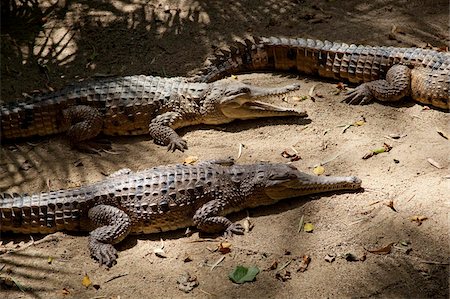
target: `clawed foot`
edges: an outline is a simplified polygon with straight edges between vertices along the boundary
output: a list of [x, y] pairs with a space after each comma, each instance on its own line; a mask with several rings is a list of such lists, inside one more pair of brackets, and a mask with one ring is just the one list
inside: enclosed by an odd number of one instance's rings
[[183, 152], [188, 149], [187, 144], [188, 143], [184, 140], [178, 137], [178, 138], [175, 139], [175, 138], [171, 140], [168, 146], [168, 151], [176, 152], [175, 151], [175, 150], [179, 150], [182, 152]]
[[224, 235], [226, 237], [231, 237], [235, 234], [239, 234], [240, 235], [244, 234], [245, 230], [243, 226], [237, 223], [233, 223], [225, 230]]
[[111, 150], [112, 148], [111, 141], [107, 139], [98, 139], [96, 140], [90, 140], [81, 142], [74, 145], [79, 151], [84, 152], [91, 154], [99, 154], [104, 151]]
[[342, 102], [345, 102], [349, 104], [355, 104], [353, 105], [362, 104], [360, 105], [369, 103], [373, 100], [373, 96], [366, 84], [361, 84], [361, 85], [357, 87], [353, 90], [346, 93], [346, 96]]
[[92, 257], [100, 263], [100, 265], [106, 265], [107, 267], [111, 267], [116, 264], [117, 255], [117, 251], [111, 244], [107, 244], [99, 242], [95, 240], [90, 240], [90, 244], [89, 244], [91, 256]]

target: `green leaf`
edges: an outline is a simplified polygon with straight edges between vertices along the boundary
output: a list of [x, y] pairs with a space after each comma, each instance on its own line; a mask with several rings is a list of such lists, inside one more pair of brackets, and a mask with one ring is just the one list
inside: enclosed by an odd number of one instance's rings
[[250, 282], [254, 280], [260, 271], [257, 267], [249, 267], [249, 268], [241, 266], [237, 266], [234, 270], [234, 271], [229, 274], [229, 278], [235, 283], [241, 284], [245, 282]]

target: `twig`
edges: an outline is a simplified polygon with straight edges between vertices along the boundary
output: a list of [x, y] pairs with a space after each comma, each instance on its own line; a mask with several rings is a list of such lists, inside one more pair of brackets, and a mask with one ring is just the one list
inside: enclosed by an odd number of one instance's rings
[[114, 280], [128, 275], [128, 273], [123, 273], [125, 274], [119, 274], [115, 276], [114, 276], [106, 281], [105, 280], [105, 284]]
[[213, 269], [219, 265], [225, 258], [225, 256], [222, 256], [220, 259], [211, 266], [211, 271], [213, 271]]
[[198, 290], [210, 296], [218, 297], [216, 296], [218, 295], [211, 293], [210, 293], [200, 288], [198, 288]]
[[444, 265], [449, 265], [450, 263], [448, 262], [440, 262], [434, 261], [424, 260], [420, 260], [420, 262], [428, 264]]

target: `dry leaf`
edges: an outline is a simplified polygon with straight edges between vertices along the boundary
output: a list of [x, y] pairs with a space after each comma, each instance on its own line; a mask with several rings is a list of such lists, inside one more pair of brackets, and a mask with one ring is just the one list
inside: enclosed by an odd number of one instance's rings
[[422, 222], [428, 219], [428, 217], [421, 215], [415, 215], [411, 217], [411, 221], [413, 221], [417, 222], [419, 226], [423, 223]]
[[385, 254], [389, 254], [391, 252], [392, 246], [395, 243], [390, 243], [384, 247], [377, 249], [372, 250], [366, 249], [369, 252], [375, 254], [383, 255]]
[[85, 274], [82, 280], [82, 285], [86, 287], [87, 289], [92, 283], [88, 275], [86, 274]]
[[65, 295], [69, 295], [70, 293], [70, 292], [67, 288], [63, 288], [62, 290], [62, 294]]
[[231, 75], [230, 78], [236, 80], [239, 78], [235, 75]]
[[294, 162], [300, 160], [301, 158], [298, 154], [298, 152], [292, 147], [291, 146], [291, 150], [284, 150], [281, 154], [282, 157], [290, 159], [291, 162]]
[[286, 271], [280, 271], [276, 273], [275, 278], [284, 282], [290, 279], [291, 279], [291, 275], [290, 271], [284, 270]]
[[361, 126], [365, 124], [365, 121], [364, 120], [361, 120], [357, 121], [352, 125], [357, 126]]
[[332, 263], [335, 259], [335, 255], [327, 254], [325, 257], [325, 261], [330, 262], [328, 263]]
[[191, 277], [191, 275], [187, 272], [184, 274], [180, 275], [180, 276], [177, 280], [178, 288], [186, 293], [188, 293], [198, 286], [199, 283], [198, 282], [196, 277], [195, 276]]
[[251, 231], [253, 229], [254, 225], [250, 222], [250, 218], [248, 216], [244, 221], [243, 225], [244, 229], [244, 232], [247, 233]]
[[53, 259], [54, 258], [49, 256], [47, 262], [48, 264], [52, 264], [53, 260]]
[[427, 158], [427, 161], [433, 166], [439, 169], [440, 169], [444, 168], [437, 162], [431, 158]]
[[325, 172], [325, 168], [321, 165], [316, 166], [313, 170], [313, 173], [317, 175], [321, 175]]
[[343, 91], [346, 90], [346, 85], [342, 82], [338, 82], [336, 86], [336, 87], [339, 91]]
[[382, 203], [385, 205], [390, 208], [395, 212], [397, 212], [395, 208], [394, 209], [394, 204], [393, 200], [389, 200], [388, 202]]
[[155, 248], [153, 251], [155, 255], [161, 258], [166, 258], [167, 256], [165, 252], [162, 248]]
[[269, 270], [274, 270], [278, 268], [278, 262], [276, 259], [275, 262], [274, 260], [268, 269]]
[[185, 158], [183, 162], [185, 164], [191, 164], [191, 165], [197, 162], [199, 158], [197, 157], [199, 156], [189, 156]]
[[300, 272], [304, 272], [306, 271], [309, 264], [311, 260], [311, 259], [308, 255], [304, 255], [301, 262], [299, 267], [297, 271]]
[[225, 242], [221, 242], [218, 246], [218, 251], [223, 254], [227, 254], [227, 253], [231, 252], [231, 243]]
[[312, 233], [314, 229], [314, 225], [312, 223], [308, 222], [304, 224], [304, 231], [310, 233]]

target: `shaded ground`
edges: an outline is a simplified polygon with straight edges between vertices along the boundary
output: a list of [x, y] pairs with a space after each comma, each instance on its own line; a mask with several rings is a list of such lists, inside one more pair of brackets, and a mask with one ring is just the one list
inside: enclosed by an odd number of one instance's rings
[[[336, 95], [336, 83], [315, 78], [288, 76], [284, 74], [253, 74], [239, 76], [240, 80], [266, 86], [274, 86], [300, 82], [302, 89], [283, 100], [278, 98], [277, 104], [308, 110], [310, 122], [293, 118], [233, 123], [222, 127], [200, 126], [179, 130], [190, 146], [186, 153], [168, 153], [145, 136], [113, 139], [113, 153], [105, 153], [100, 156], [83, 154], [70, 150], [62, 135], [3, 147], [1, 153], [0, 190], [11, 192], [37, 192], [80, 185], [102, 179], [105, 175], [124, 167], [138, 170], [161, 164], [181, 162], [190, 154], [205, 159], [231, 156], [236, 157], [240, 143], [245, 144], [239, 162], [249, 163], [261, 160], [286, 163], [280, 152], [293, 146], [303, 159], [293, 164], [309, 173], [315, 165], [325, 162], [326, 175], [357, 175], [363, 180], [364, 192], [318, 196], [286, 201], [277, 205], [248, 211], [254, 227], [250, 233], [231, 239], [232, 250], [215, 270], [210, 267], [223, 256], [212, 251], [221, 240], [200, 239], [197, 233], [185, 238], [182, 231], [159, 235], [132, 237], [121, 243], [118, 264], [109, 270], [101, 268], [89, 258], [86, 235], [59, 235], [53, 240], [0, 256], [0, 277], [10, 277], [29, 290], [23, 294], [15, 288], [0, 291], [8, 298], [57, 297], [71, 298], [105, 296], [109, 298], [185, 297], [252, 298], [323, 297], [425, 297], [448, 298], [448, 261], [449, 251], [448, 184], [449, 142], [436, 133], [436, 127], [449, 132], [448, 112], [424, 109], [418, 104], [405, 102], [394, 106], [375, 104], [358, 107], [341, 104], [342, 95]], [[44, 1], [37, 6], [16, 14], [27, 16], [5, 20], [2, 14], [1, 99], [11, 100], [31, 91], [60, 87], [70, 82], [100, 74], [126, 75], [130, 74], [185, 75], [199, 66], [213, 49], [234, 39], [248, 34], [295, 36], [359, 43], [408, 46], [412, 45], [441, 47], [448, 44], [448, 1], [375, 1], [365, 4], [355, 1], [217, 1], [107, 1], [101, 3], [90, 1]], [[268, 270], [275, 260], [280, 265], [292, 261], [282, 272], [289, 271], [292, 278], [284, 282], [276, 278], [276, 270], [263, 271], [253, 283], [238, 286], [228, 281], [228, 273], [237, 265], [255, 265]], [[188, 295], [177, 289], [177, 278], [187, 271], [201, 284]], [[391, 151], [365, 160], [360, 159], [369, 150], [379, 147], [385, 142], [394, 147]], [[316, 226], [312, 234], [296, 232], [302, 215]], [[395, 242], [391, 254], [375, 255], [363, 250], [383, 247]], [[297, 272], [301, 258], [305, 253], [313, 259], [306, 272]], [[82, 287], [81, 280], [86, 272], [99, 289]], [[152, 253], [159, 245], [164, 240], [167, 258], [162, 259]], [[366, 254], [366, 261], [351, 262], [339, 257], [348, 253], [361, 257]], [[351, 127], [343, 133], [342, 125], [354, 123], [363, 117], [367, 120], [363, 126]], [[314, 86], [315, 92], [324, 97], [299, 101]], [[409, 220], [414, 215], [429, 217], [420, 226]], [[23, 238], [2, 235], [2, 241], [19, 243]], [[233, 220], [243, 223], [246, 212], [232, 215]], [[323, 259], [328, 254], [338, 255], [336, 261], [330, 264]], [[427, 161], [429, 157], [443, 166], [438, 170]], [[396, 140], [385, 137], [394, 133], [406, 136]], [[397, 213], [384, 205], [392, 200]], [[390, 33], [394, 24], [397, 28], [396, 34]], [[406, 255], [404, 248], [413, 248]], [[192, 261], [184, 262], [187, 255]]]

